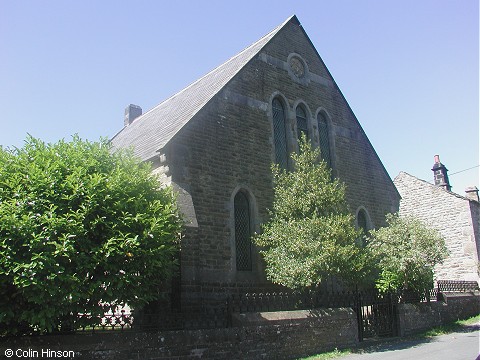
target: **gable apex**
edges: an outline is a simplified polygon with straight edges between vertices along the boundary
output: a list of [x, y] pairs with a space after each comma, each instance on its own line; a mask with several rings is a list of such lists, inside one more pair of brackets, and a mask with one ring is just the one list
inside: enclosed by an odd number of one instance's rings
[[297, 25], [301, 26], [301, 25], [300, 21], [299, 21], [297, 16], [294, 14], [290, 16], [285, 22], [285, 24], [291, 22]]
[[133, 147], [134, 154], [143, 161], [148, 160], [158, 155], [159, 150], [163, 148], [178, 131], [189, 122], [191, 118], [207, 104], [215, 95], [219, 93], [232, 78], [271, 41], [274, 36], [289, 23], [300, 25], [297, 17], [293, 14], [281, 24], [254, 43], [185, 88], [165, 100], [138, 118], [132, 123], [122, 129], [110, 140], [113, 150]]
[[418, 184], [418, 187], [428, 189], [435, 192], [449, 195], [463, 200], [472, 201], [477, 201], [461, 195], [450, 190], [445, 189], [439, 186], [403, 171], [402, 171], [392, 180], [397, 188], [403, 183], [412, 183], [414, 182]]

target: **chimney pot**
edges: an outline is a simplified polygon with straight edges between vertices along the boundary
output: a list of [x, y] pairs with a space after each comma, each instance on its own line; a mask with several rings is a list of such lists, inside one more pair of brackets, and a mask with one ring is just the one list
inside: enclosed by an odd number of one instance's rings
[[479, 191], [477, 187], [475, 186], [470, 186], [465, 189], [466, 197], [469, 199], [474, 200], [478, 202], [479, 201], [479, 197], [478, 193]]

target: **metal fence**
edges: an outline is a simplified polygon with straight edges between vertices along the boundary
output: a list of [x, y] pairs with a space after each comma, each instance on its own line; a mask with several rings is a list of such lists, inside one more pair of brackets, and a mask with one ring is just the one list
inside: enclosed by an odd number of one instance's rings
[[75, 331], [83, 331], [81, 332], [89, 331], [124, 330], [133, 328], [134, 318], [130, 308], [123, 308], [121, 309], [116, 309], [113, 311], [109, 311], [103, 315], [93, 316], [89, 314], [79, 314], [74, 322], [73, 326], [72, 326]]
[[196, 312], [192, 312], [184, 313], [180, 312], [148, 313], [141, 311], [132, 311], [129, 309], [123, 309], [119, 311], [106, 313], [102, 316], [93, 316], [89, 314], [79, 314], [72, 325], [66, 327], [78, 332], [90, 332], [115, 330], [120, 331], [128, 330], [135, 331], [151, 331], [170, 330], [224, 328], [228, 327], [229, 323], [228, 305], [226, 301], [216, 306], [206, 307]]
[[346, 307], [354, 305], [357, 297], [357, 292], [353, 291], [328, 292], [319, 292], [311, 291], [302, 293], [288, 292], [245, 293], [245, 294], [231, 295], [228, 300], [229, 313], [263, 312], [276, 311], [285, 311], [310, 309], [324, 307]]
[[437, 280], [437, 286], [438, 292], [472, 292], [479, 291], [479, 287], [477, 281], [467, 281], [447, 280]]
[[[400, 292], [391, 292], [387, 294], [380, 294], [375, 289], [367, 290], [350, 290], [334, 292], [314, 291], [307, 291], [302, 293], [285, 291], [279, 292], [263, 292], [228, 295], [225, 299], [214, 306], [205, 306], [194, 312], [176, 312], [158, 313], [132, 312], [129, 308], [110, 311], [101, 316], [92, 316], [88, 314], [79, 314], [71, 326], [71, 330], [79, 332], [85, 332], [115, 330], [132, 330], [137, 331], [223, 328], [231, 326], [231, 314], [237, 313], [305, 310], [324, 307], [329, 308], [350, 307], [359, 313], [369, 311], [379, 304], [384, 304], [387, 295], [392, 304], [403, 303], [415, 303], [437, 301], [443, 292], [470, 292], [479, 290], [478, 283], [474, 281], [465, 281], [443, 280], [437, 282], [437, 287], [420, 293], [406, 291]], [[364, 317], [370, 322], [372, 314], [370, 318]]]

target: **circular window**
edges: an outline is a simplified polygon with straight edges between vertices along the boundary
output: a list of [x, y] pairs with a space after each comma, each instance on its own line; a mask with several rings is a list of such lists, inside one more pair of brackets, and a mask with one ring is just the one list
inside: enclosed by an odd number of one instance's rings
[[298, 78], [302, 78], [305, 74], [305, 66], [302, 60], [299, 58], [295, 56], [290, 59], [290, 67], [292, 71]]

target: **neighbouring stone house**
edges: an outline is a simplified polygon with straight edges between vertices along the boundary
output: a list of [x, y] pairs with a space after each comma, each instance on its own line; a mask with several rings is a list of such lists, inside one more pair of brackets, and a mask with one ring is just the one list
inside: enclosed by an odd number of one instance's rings
[[181, 252], [181, 303], [183, 309], [224, 298], [226, 293], [260, 290], [269, 286], [264, 274], [262, 261], [249, 236], [260, 229], [260, 224], [266, 220], [273, 199], [271, 165], [275, 161], [285, 168], [292, 167], [288, 154], [297, 150], [299, 137], [302, 132], [321, 150], [323, 157], [331, 167], [334, 175], [347, 184], [347, 198], [351, 211], [357, 217], [358, 227], [371, 228], [383, 225], [385, 213], [398, 211], [400, 197], [394, 185], [354, 114], [297, 18], [293, 16], [265, 36], [204, 76], [142, 115], [139, 107], [131, 105], [127, 108], [124, 126], [111, 140], [114, 149], [132, 147], [139, 159], [153, 163], [155, 173], [161, 174], [162, 181], [173, 186], [179, 192], [179, 205], [187, 221]]
[[458, 280], [479, 281], [480, 237], [480, 205], [478, 195], [478, 191], [476, 187], [467, 188], [465, 197], [452, 192], [446, 168], [440, 161], [436, 154], [433, 167], [434, 175], [434, 184], [419, 179], [404, 172], [402, 172], [393, 180], [402, 198], [400, 204], [400, 215], [408, 215], [416, 217], [437, 230], [444, 236], [450, 254], [443, 264], [435, 266], [435, 275], [437, 280]]

